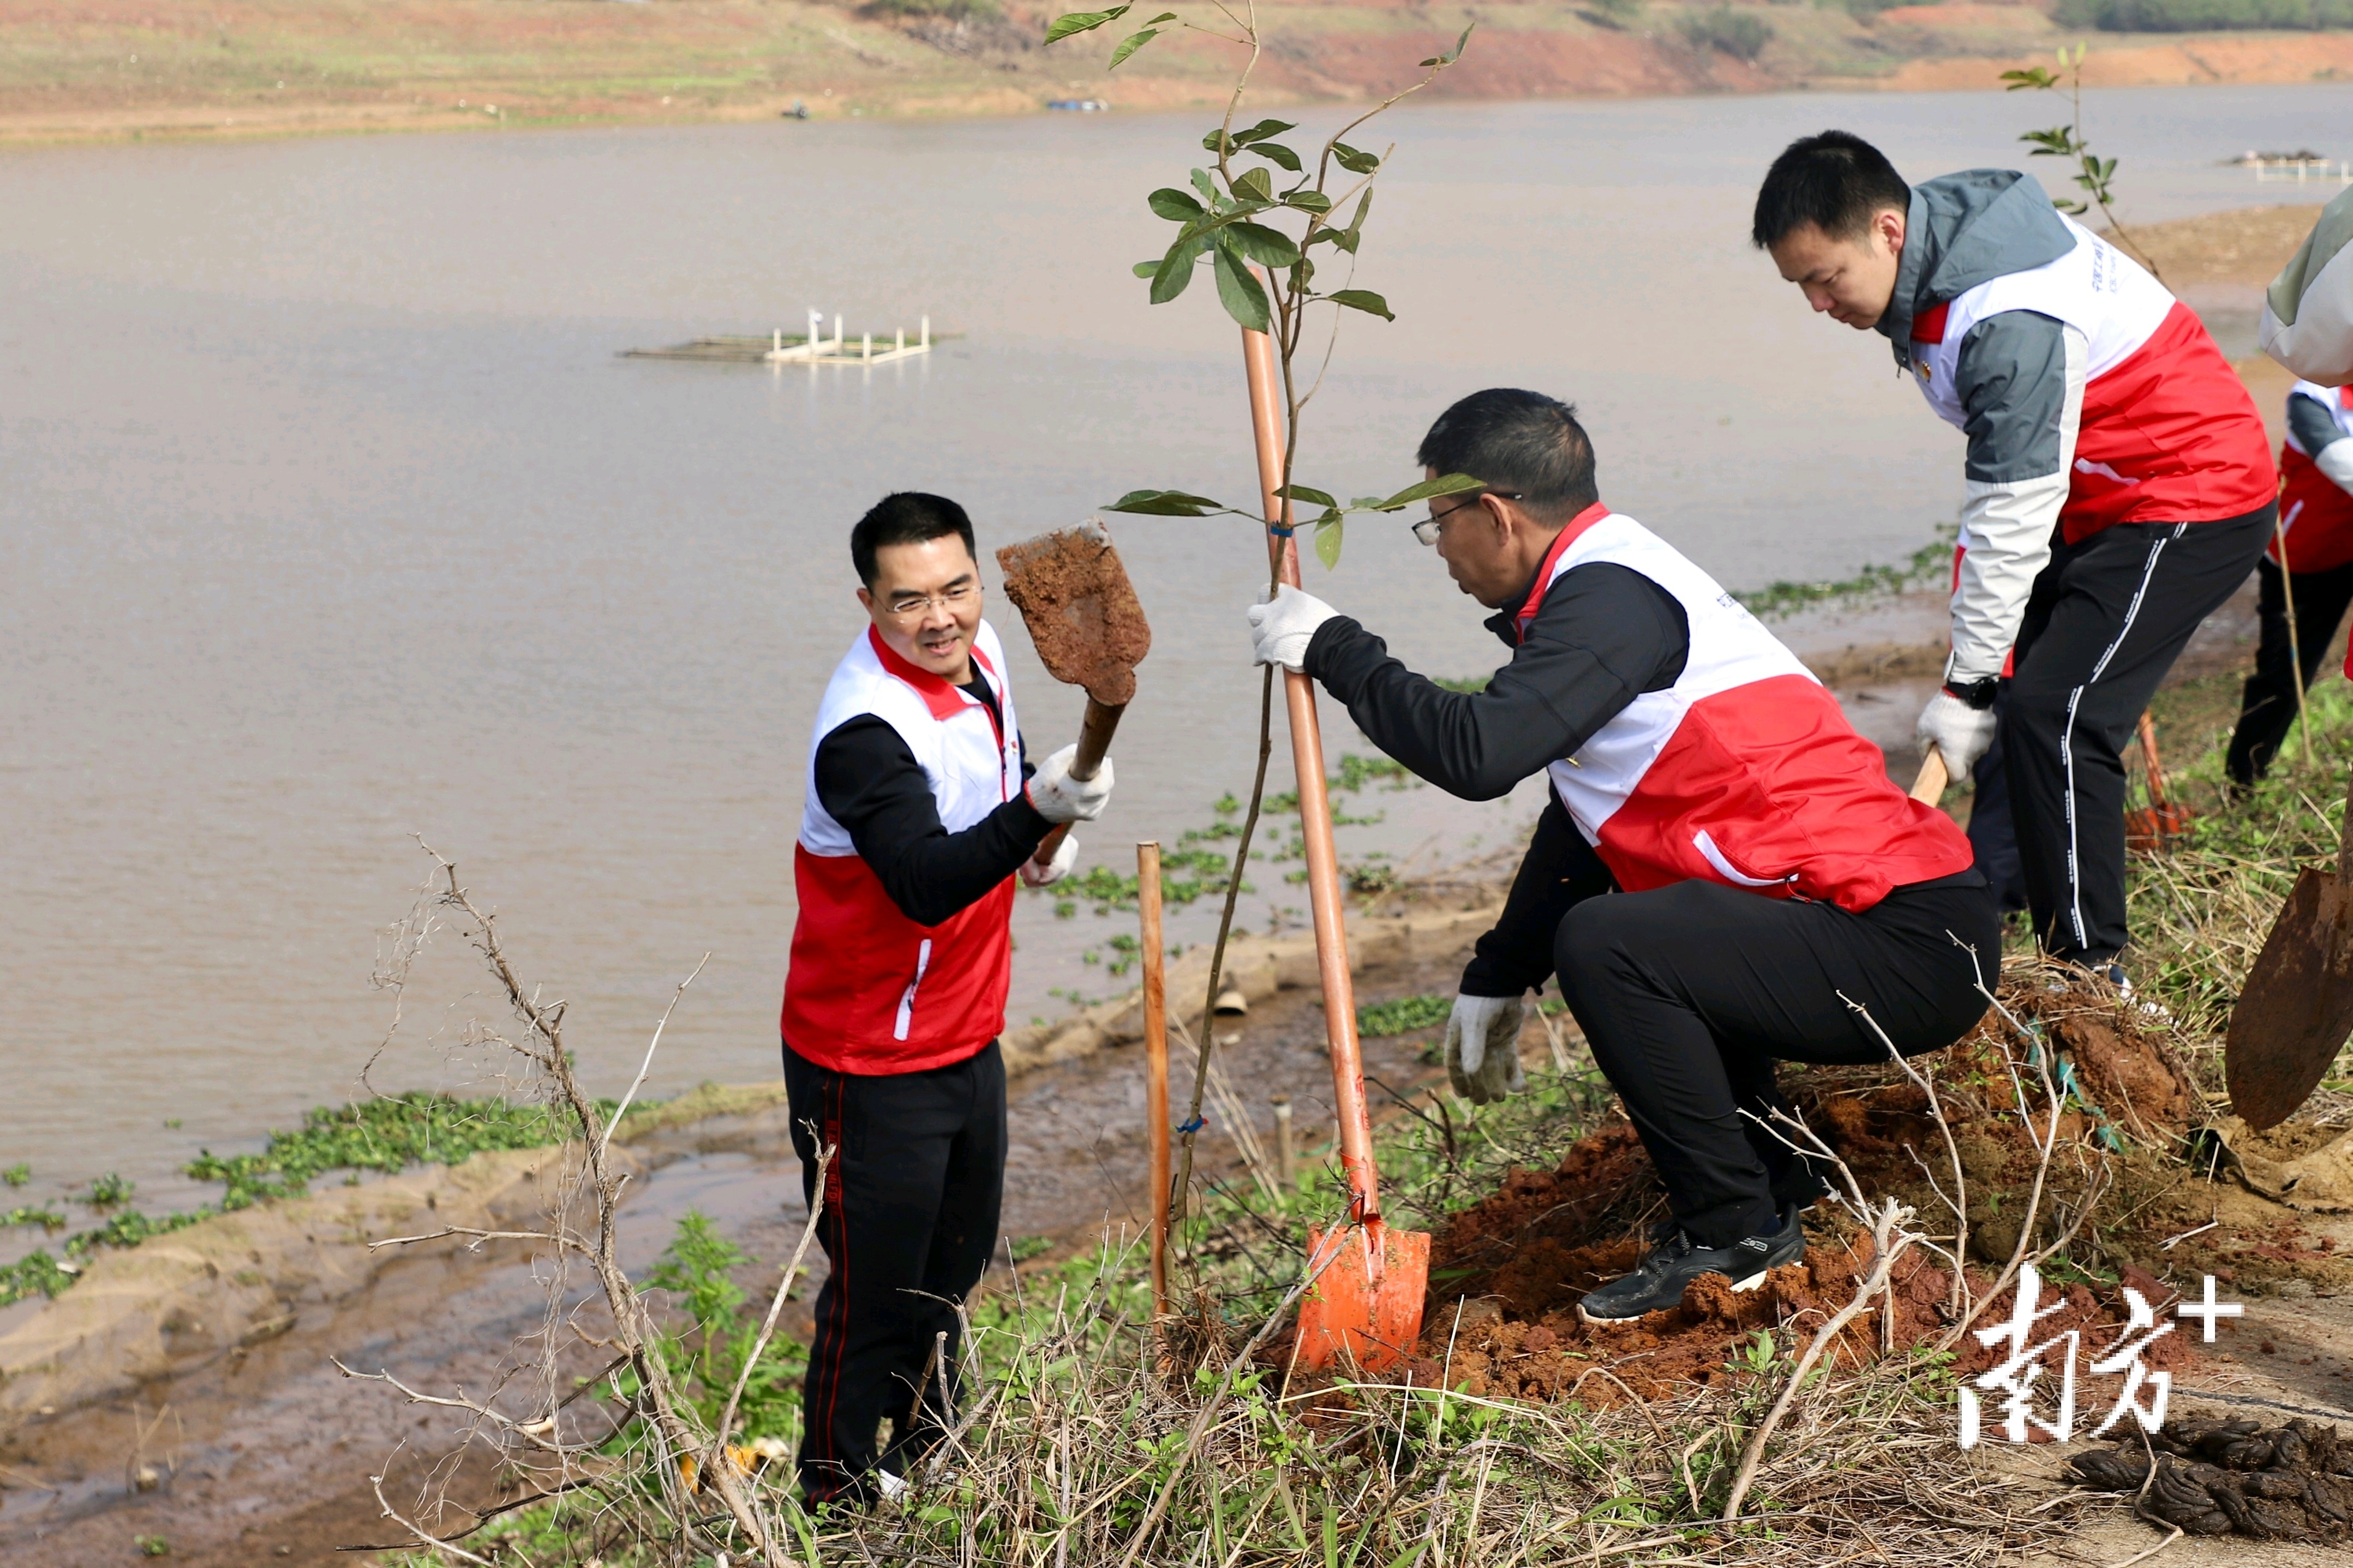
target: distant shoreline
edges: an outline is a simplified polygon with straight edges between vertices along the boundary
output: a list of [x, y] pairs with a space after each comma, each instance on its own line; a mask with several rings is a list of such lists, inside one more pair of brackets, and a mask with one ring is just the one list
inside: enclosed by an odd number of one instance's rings
[[[664, 0], [659, 5], [515, 5], [503, 0], [245, 0], [232, 12], [201, 15], [132, 0], [78, 0], [68, 21], [46, 0], [0, 0], [0, 145], [207, 140], [509, 128], [774, 121], [803, 109], [809, 119], [956, 119], [1041, 113], [1051, 101], [1103, 100], [1113, 112], [1220, 106], [1231, 83], [1231, 47], [1177, 34], [1107, 75], [1103, 68], [1116, 28], [1044, 49], [1037, 43], [1053, 9], [1014, 0], [987, 18], [887, 17], [788, 0]], [[1762, 47], [1712, 43], [1704, 22], [1725, 9], [1715, 0], [1648, 4], [1616, 24], [1599, 12], [1524, 3], [1465, 7], [1358, 0], [1352, 4], [1285, 4], [1261, 13], [1270, 46], [1251, 80], [1251, 106], [1366, 100], [1411, 76], [1411, 66], [1476, 19], [1472, 46], [1430, 96], [1453, 100], [1627, 98], [1800, 90], [1927, 91], [1995, 88], [2003, 69], [2048, 61], [2054, 47], [2079, 38], [2027, 5], [1904, 5], [1866, 18], [1816, 5], [1741, 5], [1767, 28]], [[2353, 82], [2353, 32], [2088, 34], [2090, 86]]]

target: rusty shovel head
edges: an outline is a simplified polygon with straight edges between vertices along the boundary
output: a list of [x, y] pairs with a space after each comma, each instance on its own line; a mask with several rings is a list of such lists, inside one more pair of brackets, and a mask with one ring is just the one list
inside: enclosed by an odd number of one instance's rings
[[2298, 1110], [2320, 1082], [2353, 1029], [2353, 892], [2336, 871], [2306, 867], [2273, 927], [2233, 1008], [2226, 1038], [2225, 1081], [2233, 1111], [2256, 1131], [2276, 1125]]
[[997, 555], [1007, 595], [1019, 609], [1042, 663], [1055, 680], [1083, 687], [1093, 700], [1108, 707], [1124, 707], [1134, 695], [1134, 668], [1149, 653], [1150, 630], [1127, 574], [1100, 519], [1091, 519], [1078, 527], [1060, 530], [998, 549]]
[[[1408, 1355], [1420, 1335], [1427, 1290], [1430, 1235], [1354, 1225], [1328, 1240], [1338, 1252], [1303, 1299], [1298, 1323], [1298, 1365], [1313, 1372], [1338, 1363], [1375, 1372], [1388, 1367]], [[1328, 1233], [1310, 1228], [1309, 1257], [1319, 1259], [1324, 1255]]]

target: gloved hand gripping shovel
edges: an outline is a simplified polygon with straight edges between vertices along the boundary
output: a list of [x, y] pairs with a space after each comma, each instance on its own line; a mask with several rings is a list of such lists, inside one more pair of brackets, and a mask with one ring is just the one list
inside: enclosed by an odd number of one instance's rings
[[[1341, 1158], [1351, 1196], [1347, 1225], [1330, 1234], [1310, 1229], [1310, 1261], [1324, 1270], [1303, 1300], [1298, 1327], [1298, 1363], [1314, 1371], [1343, 1358], [1371, 1371], [1398, 1362], [1420, 1336], [1428, 1279], [1430, 1235], [1389, 1229], [1380, 1212], [1344, 922], [1344, 913], [1313, 681], [1303, 673], [1283, 671], [1307, 867], [1307, 879], [1333, 1069]], [[1297, 550], [1289, 530], [1289, 504], [1275, 493], [1284, 484], [1283, 432], [1273, 350], [1267, 335], [1245, 329], [1242, 339], [1271, 556], [1282, 582], [1300, 584]]]
[[[997, 555], [1008, 597], [1018, 607], [1042, 664], [1057, 681], [1084, 687], [1089, 696], [1070, 775], [1082, 781], [1095, 777], [1135, 685], [1134, 668], [1149, 653], [1150, 630], [1123, 564], [1101, 520], [1092, 518], [1077, 528], [1060, 530], [999, 549]], [[1032, 858], [1039, 866], [1050, 865], [1068, 831], [1066, 823], [1049, 832]]]

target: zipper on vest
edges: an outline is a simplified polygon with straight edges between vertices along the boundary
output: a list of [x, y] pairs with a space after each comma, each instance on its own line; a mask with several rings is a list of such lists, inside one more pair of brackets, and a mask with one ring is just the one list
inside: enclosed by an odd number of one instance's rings
[[912, 1011], [917, 990], [927, 968], [933, 947], [932, 939], [923, 939], [920, 944], [915, 973], [903, 993], [897, 1010], [893, 1033], [894, 1039], [903, 1041], [909, 1037], [912, 1023]]

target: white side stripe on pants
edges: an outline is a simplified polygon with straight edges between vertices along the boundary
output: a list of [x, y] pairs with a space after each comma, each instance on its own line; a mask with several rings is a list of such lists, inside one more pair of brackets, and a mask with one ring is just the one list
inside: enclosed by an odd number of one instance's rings
[[2071, 690], [2061, 740], [2065, 778], [2065, 814], [2068, 837], [2067, 868], [2071, 922], [2077, 948], [2089, 946], [2082, 911], [2077, 840], [2078, 827], [2073, 731], [2081, 697], [2090, 685], [2096, 682], [2131, 630], [2166, 543], [2180, 537], [2188, 524], [2179, 523], [2152, 543], [2141, 579], [2127, 606], [2119, 632], [2101, 655], [2084, 682]]

